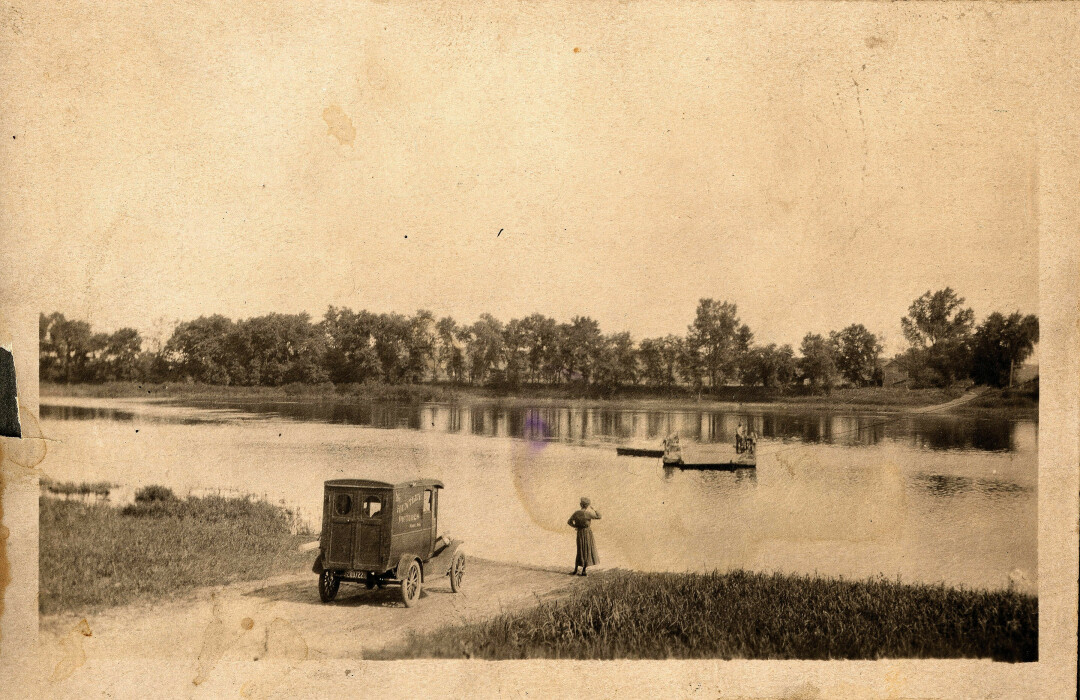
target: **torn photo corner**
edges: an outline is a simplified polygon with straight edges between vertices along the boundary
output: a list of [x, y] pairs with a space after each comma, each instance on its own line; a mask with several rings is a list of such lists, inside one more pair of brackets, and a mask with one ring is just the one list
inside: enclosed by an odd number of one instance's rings
[[19, 416], [18, 390], [14, 357], [11, 344], [0, 347], [0, 437], [22, 438]]

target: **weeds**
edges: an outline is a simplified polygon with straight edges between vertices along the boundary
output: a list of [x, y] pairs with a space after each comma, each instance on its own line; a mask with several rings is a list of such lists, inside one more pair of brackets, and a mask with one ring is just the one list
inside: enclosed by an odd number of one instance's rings
[[546, 658], [599, 659], [731, 658], [778, 659], [986, 658], [1008, 661], [1037, 661], [1037, 598], [1009, 591], [985, 592], [924, 585], [905, 585], [883, 579], [857, 581], [736, 571], [731, 573], [692, 574], [613, 572], [595, 578], [568, 599], [545, 603], [529, 611], [505, 614], [485, 622], [447, 627], [426, 635], [415, 635], [402, 647], [385, 651], [383, 658], [470, 657], [489, 659]]
[[39, 604], [41, 613], [86, 612], [115, 605], [166, 598], [197, 587], [264, 578], [278, 574], [308, 570], [314, 555], [297, 551], [299, 545], [313, 538], [309, 534], [290, 534], [291, 512], [270, 503], [242, 498], [209, 497], [180, 499], [158, 486], [152, 499], [144, 498], [122, 508], [40, 497]]

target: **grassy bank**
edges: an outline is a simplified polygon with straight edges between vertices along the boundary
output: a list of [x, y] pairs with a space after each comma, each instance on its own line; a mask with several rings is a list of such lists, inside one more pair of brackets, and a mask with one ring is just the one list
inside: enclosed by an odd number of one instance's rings
[[309, 569], [314, 555], [297, 551], [299, 546], [313, 536], [290, 534], [290, 513], [275, 505], [246, 499], [213, 497], [178, 499], [165, 488], [140, 492], [137, 502], [122, 507], [106, 504], [89, 504], [43, 496], [39, 499], [39, 608], [42, 613], [76, 612], [83, 613], [106, 607], [165, 598], [202, 586], [219, 585], [234, 581], [259, 579], [278, 574]]
[[387, 649], [380, 658], [469, 657], [488, 659], [547, 658], [596, 659], [732, 658], [779, 659], [985, 658], [1007, 661], [1037, 661], [1038, 606], [1036, 597], [1005, 591], [997, 592], [965, 591], [938, 586], [906, 585], [884, 580], [850, 581], [812, 577], [757, 574], [739, 571], [725, 574], [687, 574], [618, 572], [602, 573], [568, 599], [545, 603], [528, 611], [500, 615], [488, 621], [445, 628], [413, 637], [402, 647]]
[[[217, 401], [367, 402], [372, 401], [463, 403], [496, 401], [501, 404], [553, 405], [571, 402], [594, 406], [684, 410], [695, 410], [743, 404], [765, 408], [811, 408], [829, 410], [880, 412], [899, 411], [944, 403], [962, 395], [964, 389], [911, 389], [895, 387], [857, 387], [835, 389], [828, 396], [795, 389], [784, 391], [759, 387], [723, 387], [699, 397], [686, 389], [663, 391], [647, 387], [627, 387], [607, 396], [599, 397], [570, 385], [530, 385], [514, 389], [447, 385], [443, 384], [393, 385], [378, 384], [320, 385], [291, 384], [277, 387], [188, 384], [163, 384], [151, 385], [122, 382], [100, 384], [41, 384], [41, 396], [48, 397], [122, 398], [153, 398], [192, 402]], [[951, 409], [957, 412], [1007, 412], [1011, 414], [1037, 414], [1038, 394], [1028, 392], [1022, 400], [1015, 397], [1021, 392], [1013, 392], [1012, 398], [1003, 399], [1000, 391], [991, 391], [974, 403]]]

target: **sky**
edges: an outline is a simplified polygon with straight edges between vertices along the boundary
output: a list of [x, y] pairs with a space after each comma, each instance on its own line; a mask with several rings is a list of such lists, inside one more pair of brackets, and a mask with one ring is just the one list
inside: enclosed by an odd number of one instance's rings
[[326, 3], [314, 4], [186, 2], [130, 9], [92, 4], [55, 16], [29, 3], [8, 17], [19, 41], [0, 51], [17, 87], [2, 98], [3, 230], [30, 237], [0, 288], [41, 310], [89, 320], [100, 331], [131, 325], [153, 337], [174, 322], [216, 312], [235, 318], [278, 312], [321, 315], [329, 305], [408, 313], [422, 308], [469, 323], [485, 311], [505, 321], [537, 311], [562, 320], [587, 314], [606, 332], [628, 331], [636, 338], [685, 333], [701, 297], [732, 300], [759, 342], [791, 343], [857, 322], [884, 336], [889, 352], [904, 348], [899, 321], [917, 295], [951, 285], [981, 319], [994, 310], [1038, 312], [1040, 144], [1046, 140], [1046, 115], [1077, 95], [1065, 67], [1038, 38], [1061, 29], [1052, 12], [1011, 6], [853, 3], [818, 12], [819, 3]]

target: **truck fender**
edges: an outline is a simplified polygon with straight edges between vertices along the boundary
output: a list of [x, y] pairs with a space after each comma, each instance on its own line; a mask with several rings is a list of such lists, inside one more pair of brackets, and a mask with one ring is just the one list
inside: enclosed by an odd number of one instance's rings
[[323, 556], [321, 550], [319, 554], [316, 558], [312, 568], [313, 573], [321, 574], [323, 570]]
[[405, 573], [409, 565], [412, 561], [416, 561], [420, 565], [421, 575], [421, 581], [424, 581], [424, 566], [422, 560], [418, 557], [412, 554], [407, 553], [400, 556], [396, 569], [395, 570], [395, 577], [399, 580], [401, 580]]

